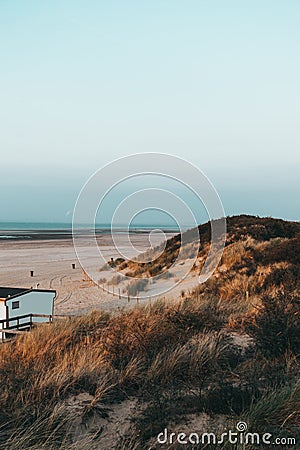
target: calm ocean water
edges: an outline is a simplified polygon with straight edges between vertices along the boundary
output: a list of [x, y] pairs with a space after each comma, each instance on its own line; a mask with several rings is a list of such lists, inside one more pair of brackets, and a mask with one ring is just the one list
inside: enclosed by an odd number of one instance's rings
[[70, 230], [72, 227], [71, 223], [47, 222], [0, 222], [0, 230], [28, 231], [31, 230], [41, 231], [54, 230]]
[[[52, 222], [0, 222], [0, 239], [31, 239], [34, 234], [61, 234], [59, 235], [70, 234], [72, 230], [72, 223]], [[163, 230], [167, 232], [180, 232], [179, 228], [175, 226], [164, 224], [152, 224], [148, 225], [142, 224], [136, 224], [130, 227], [130, 231], [133, 233], [146, 232], [157, 229]], [[110, 224], [96, 224], [96, 230], [97, 234], [105, 234], [110, 232], [111, 228]], [[127, 229], [125, 225], [113, 226], [113, 231], [116, 233], [125, 233]], [[90, 227], [82, 225], [83, 230]], [[189, 229], [188, 225], [185, 229]]]
[[[72, 230], [72, 223], [54, 222], [0, 222], [0, 230], [31, 231], [40, 231], [63, 230]], [[180, 229], [176, 226], [164, 224], [151, 224], [147, 225], [143, 224], [136, 224], [129, 229], [136, 230], [147, 230], [160, 229], [165, 230], [176, 231]], [[110, 224], [96, 224], [96, 229], [101, 230], [110, 230], [111, 226]], [[126, 225], [119, 224], [121, 225], [114, 226], [114, 229], [119, 230], [124, 230], [127, 228]], [[82, 228], [87, 227], [83, 223]]]

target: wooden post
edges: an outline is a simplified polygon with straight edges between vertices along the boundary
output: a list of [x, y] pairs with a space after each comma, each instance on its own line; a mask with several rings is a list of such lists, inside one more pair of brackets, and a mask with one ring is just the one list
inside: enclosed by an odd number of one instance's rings
[[72, 263], [72, 269], [75, 269], [76, 266], [75, 263]]
[[34, 271], [32, 269], [30, 272], [30, 276], [33, 277], [34, 275]]
[[119, 299], [121, 299], [120, 288], [118, 290], [118, 295]]

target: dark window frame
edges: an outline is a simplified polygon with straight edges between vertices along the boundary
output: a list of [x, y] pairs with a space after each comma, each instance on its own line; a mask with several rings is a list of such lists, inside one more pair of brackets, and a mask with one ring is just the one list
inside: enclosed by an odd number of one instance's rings
[[18, 301], [13, 301], [12, 304], [12, 309], [19, 309], [20, 307], [20, 302]]

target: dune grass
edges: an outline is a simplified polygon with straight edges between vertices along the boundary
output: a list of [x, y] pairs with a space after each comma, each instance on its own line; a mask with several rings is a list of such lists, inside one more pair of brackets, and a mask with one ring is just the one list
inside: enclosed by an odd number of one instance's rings
[[[92, 414], [101, 417], [104, 405], [112, 405], [132, 396], [147, 404], [144, 416], [136, 421], [136, 439], [131, 438], [133, 443], [141, 442], [136, 448], [146, 448], [147, 440], [170, 419], [182, 420], [190, 413], [206, 411], [212, 414], [247, 414], [251, 423], [264, 425], [267, 415], [276, 412], [275, 426], [289, 425], [296, 416], [288, 417], [299, 404], [295, 370], [299, 358], [291, 351], [288, 358], [279, 361], [277, 355], [263, 354], [259, 345], [246, 353], [234, 343], [228, 324], [229, 317], [235, 312], [236, 304], [220, 301], [213, 298], [198, 299], [191, 294], [190, 298], [168, 303], [162, 301], [115, 315], [99, 312], [94, 312], [86, 316], [59, 321], [51, 325], [43, 325], [0, 347], [0, 376], [1, 384], [0, 407], [0, 448], [84, 448], [84, 437], [80, 438], [81, 444], [74, 442], [74, 426], [76, 413], [65, 404], [68, 398], [84, 392], [91, 396], [81, 415], [83, 421]], [[263, 379], [259, 369], [264, 365], [266, 370], [281, 371], [281, 376], [276, 386]], [[258, 319], [256, 325], [265, 336], [269, 332]], [[264, 408], [269, 394], [274, 406], [269, 410]], [[283, 394], [292, 391], [296, 393], [289, 397], [289, 408]], [[174, 412], [173, 403], [180, 405], [180, 414]]]

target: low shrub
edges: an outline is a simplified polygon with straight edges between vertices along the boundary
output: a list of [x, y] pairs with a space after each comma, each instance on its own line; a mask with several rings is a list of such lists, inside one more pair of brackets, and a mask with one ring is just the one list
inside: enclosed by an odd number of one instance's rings
[[276, 297], [265, 295], [262, 298], [262, 307], [256, 317], [255, 324], [249, 326], [248, 331], [253, 337], [259, 350], [265, 355], [271, 357], [280, 355], [289, 350], [295, 354], [300, 354], [300, 297], [289, 294], [278, 293]]

